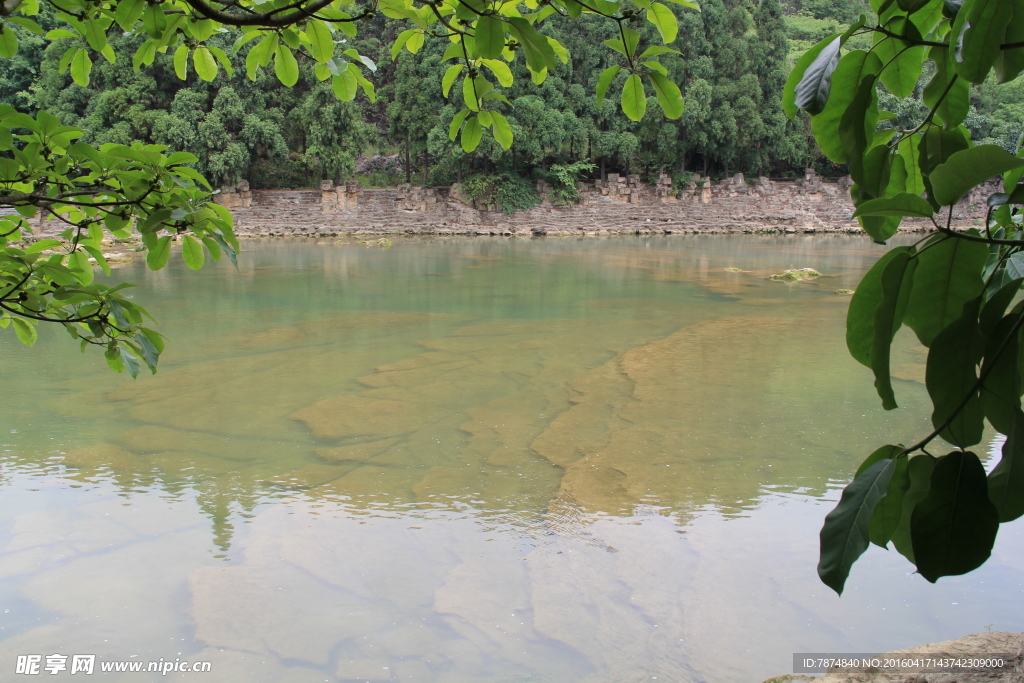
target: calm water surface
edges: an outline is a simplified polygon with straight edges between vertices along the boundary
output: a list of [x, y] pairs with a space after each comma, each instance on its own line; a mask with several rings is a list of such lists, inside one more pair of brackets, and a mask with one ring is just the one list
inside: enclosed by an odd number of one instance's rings
[[[3, 334], [0, 357], [5, 404], [0, 427], [0, 678], [13, 675], [17, 654], [96, 653], [103, 660], [210, 660], [204, 681], [596, 682], [755, 682], [791, 671], [793, 652], [879, 652], [991, 629], [1024, 631], [1024, 541], [1021, 523], [1003, 526], [994, 558], [981, 571], [928, 586], [895, 552], [872, 548], [856, 566], [841, 600], [815, 578], [818, 527], [856, 465], [878, 444], [927, 433], [922, 350], [904, 335], [894, 359], [900, 410], [885, 415], [872, 391], [869, 371], [848, 358], [843, 341], [846, 295], [882, 250], [856, 238], [748, 237], [399, 241], [390, 249], [307, 241], [249, 243], [236, 271], [223, 263], [190, 274], [179, 264], [157, 274], [131, 264], [115, 275], [141, 284], [134, 295], [157, 315], [171, 342], [158, 375], [132, 379], [108, 372], [98, 354], [79, 355], [64, 334], [51, 331], [30, 351]], [[769, 273], [808, 265], [830, 277], [790, 286], [765, 279]], [[176, 675], [102, 674], [109, 681], [174, 680]]]

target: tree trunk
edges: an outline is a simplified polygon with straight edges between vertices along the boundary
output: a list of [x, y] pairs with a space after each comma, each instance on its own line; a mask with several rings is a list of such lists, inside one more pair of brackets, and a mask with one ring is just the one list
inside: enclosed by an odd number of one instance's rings
[[603, 154], [600, 158], [600, 165], [601, 181], [607, 181], [606, 172], [606, 159]]
[[457, 183], [461, 184], [462, 182], [462, 166], [461, 162], [460, 162], [457, 167]]
[[411, 171], [410, 148], [411, 144], [409, 135], [407, 132], [405, 155], [405, 161], [406, 183], [409, 184], [411, 183]]
[[428, 152], [425, 150], [423, 153], [423, 186], [426, 187], [428, 179]]

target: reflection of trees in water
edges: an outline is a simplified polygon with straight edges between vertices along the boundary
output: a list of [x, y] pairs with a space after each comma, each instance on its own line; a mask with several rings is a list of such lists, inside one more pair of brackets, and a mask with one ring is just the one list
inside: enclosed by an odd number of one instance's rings
[[[165, 370], [134, 383], [92, 378], [64, 383], [64, 394], [48, 402], [55, 415], [103, 425], [101, 441], [66, 454], [71, 479], [109, 478], [126, 492], [157, 488], [177, 496], [195, 490], [197, 504], [212, 521], [217, 546], [227, 553], [235, 520], [268, 499], [297, 495], [311, 501], [343, 501], [348, 508], [407, 510], [416, 504], [469, 505], [480, 514], [533, 520], [543, 510], [548, 530], [580, 528], [573, 510], [621, 515], [647, 505], [675, 515], [709, 504], [733, 512], [754, 506], [769, 486], [821, 495], [832, 472], [843, 471], [882, 429], [840, 445], [835, 438], [872, 405], [871, 395], [848, 392], [858, 371], [836, 344], [844, 307], [825, 292], [766, 282], [759, 271], [811, 264], [826, 274], [858, 275], [867, 251], [845, 240], [640, 238], [633, 240], [441, 240], [378, 250], [297, 243], [251, 245], [240, 277], [217, 270], [194, 298], [185, 279], [171, 281], [152, 297], [170, 302], [165, 328], [177, 334]], [[697, 297], [679, 292], [676, 282], [692, 285]], [[733, 264], [753, 273], [726, 273]]]

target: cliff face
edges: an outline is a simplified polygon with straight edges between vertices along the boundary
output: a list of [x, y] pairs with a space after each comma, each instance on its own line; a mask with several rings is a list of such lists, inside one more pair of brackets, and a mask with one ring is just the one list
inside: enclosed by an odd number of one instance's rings
[[[562, 235], [639, 233], [859, 232], [849, 197], [849, 178], [827, 183], [810, 172], [801, 180], [776, 182], [763, 177], [750, 182], [740, 174], [716, 184], [706, 177], [673, 192], [670, 179], [663, 177], [654, 185], [642, 184], [637, 176], [609, 175], [607, 180], [580, 184], [581, 200], [572, 206], [552, 206], [544, 182], [537, 184], [544, 201], [538, 207], [506, 217], [493, 207], [466, 201], [455, 184], [450, 188], [426, 188], [403, 184], [394, 189], [363, 189], [353, 182], [337, 187], [325, 180], [319, 191], [285, 191], [249, 190], [247, 184], [224, 189], [217, 200], [234, 211], [237, 233], [244, 235], [433, 234], [475, 234]], [[971, 195], [954, 208], [954, 220], [967, 225], [984, 218], [987, 193], [996, 190], [995, 186]], [[905, 221], [904, 229], [926, 229], [928, 224]]]

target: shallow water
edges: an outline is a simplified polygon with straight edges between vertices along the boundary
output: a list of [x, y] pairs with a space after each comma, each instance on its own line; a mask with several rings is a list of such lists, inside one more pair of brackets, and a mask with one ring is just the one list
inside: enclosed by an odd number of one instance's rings
[[[900, 410], [885, 414], [873, 392], [869, 371], [848, 357], [843, 340], [846, 295], [883, 249], [849, 237], [723, 237], [399, 241], [391, 248], [303, 241], [249, 242], [236, 270], [222, 263], [190, 274], [179, 264], [157, 274], [131, 264], [114, 275], [140, 284], [134, 295], [158, 317], [171, 340], [157, 376], [132, 379], [109, 372], [98, 355], [79, 355], [66, 337], [46, 333], [34, 350], [2, 339], [0, 364], [7, 403], [0, 422], [0, 672], [13, 673], [17, 654], [96, 653], [100, 660], [211, 660], [210, 681], [552, 681], [757, 681], [791, 671], [793, 652], [879, 652], [991, 629], [1024, 631], [1022, 524], [1004, 525], [992, 561], [975, 573], [927, 585], [897, 554], [872, 547], [856, 566], [841, 599], [816, 579], [817, 529], [852, 470], [876, 445], [927, 433], [922, 350], [903, 334], [894, 359]], [[809, 265], [830, 276], [809, 284], [770, 282], [767, 274]], [[139, 681], [192, 676], [104, 673], [103, 680]]]

